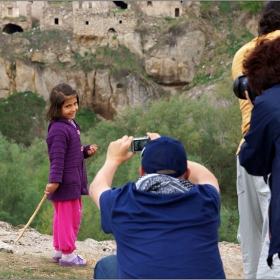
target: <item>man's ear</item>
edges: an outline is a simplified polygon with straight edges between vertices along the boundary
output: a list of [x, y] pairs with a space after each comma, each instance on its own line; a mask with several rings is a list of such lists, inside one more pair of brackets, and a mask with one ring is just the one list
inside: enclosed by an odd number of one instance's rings
[[190, 175], [190, 170], [188, 167], [185, 174], [185, 178], [187, 181]]
[[139, 172], [140, 176], [142, 176], [146, 174], [146, 173], [142, 167], [141, 165], [139, 168]]

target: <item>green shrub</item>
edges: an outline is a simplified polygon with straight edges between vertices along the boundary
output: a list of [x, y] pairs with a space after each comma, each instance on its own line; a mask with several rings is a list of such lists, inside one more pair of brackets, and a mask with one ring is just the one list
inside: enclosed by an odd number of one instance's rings
[[215, 3], [216, 2], [206, 1], [201, 1], [200, 11], [202, 15], [202, 16], [207, 17], [210, 12], [213, 8], [213, 6]]
[[219, 8], [222, 14], [228, 14], [232, 12], [231, 2], [229, 1], [220, 1], [219, 4]]
[[166, 17], [164, 17], [164, 21], [165, 20], [168, 22], [172, 22], [176, 21], [176, 18]]
[[219, 230], [219, 241], [224, 241], [236, 243], [238, 242], [237, 237], [238, 222], [239, 220], [238, 212], [237, 208], [233, 210], [234, 209], [229, 209], [225, 207], [221, 207], [221, 224]]
[[20, 143], [26, 145], [30, 145], [35, 137], [43, 137], [43, 129], [45, 121], [44, 122], [43, 112], [45, 108], [46, 103], [42, 97], [34, 92], [27, 91], [25, 92], [18, 92], [14, 93], [7, 98], [0, 98], [0, 132], [9, 140], [13, 139], [16, 143]]
[[86, 109], [80, 106], [75, 118], [75, 119], [81, 128], [81, 131], [85, 132], [87, 131], [96, 125], [97, 121], [98, 123], [99, 121], [95, 115], [88, 109]]
[[261, 1], [243, 1], [245, 2], [241, 2], [241, 9], [246, 12], [249, 12], [253, 14], [257, 14], [260, 13], [263, 7], [265, 2]]

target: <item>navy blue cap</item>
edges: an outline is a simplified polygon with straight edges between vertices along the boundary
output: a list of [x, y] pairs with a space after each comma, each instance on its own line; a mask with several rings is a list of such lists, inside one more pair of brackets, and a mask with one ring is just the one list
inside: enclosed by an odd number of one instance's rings
[[147, 174], [156, 173], [161, 170], [174, 170], [176, 173], [169, 174], [165, 174], [176, 178], [179, 177], [185, 173], [187, 169], [187, 157], [185, 149], [181, 142], [175, 139], [165, 136], [156, 139], [148, 142], [145, 149], [142, 159], [142, 167]]

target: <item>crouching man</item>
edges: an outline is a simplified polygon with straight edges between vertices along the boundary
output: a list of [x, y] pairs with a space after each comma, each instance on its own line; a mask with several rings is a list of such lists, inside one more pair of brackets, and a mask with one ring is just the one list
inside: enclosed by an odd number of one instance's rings
[[95, 266], [94, 279], [139, 278], [179, 278], [220, 279], [225, 277], [218, 246], [218, 230], [220, 223], [220, 202], [218, 182], [214, 175], [207, 169], [198, 163], [187, 161], [186, 151], [180, 141], [154, 133], [146, 133], [150, 139], [142, 155], [142, 166], [140, 170], [141, 177], [135, 182], [129, 182], [119, 188], [111, 188], [114, 175], [120, 165], [131, 158], [135, 153], [129, 151], [133, 137], [124, 136], [116, 141], [110, 143], [107, 152], [107, 157], [103, 166], [99, 171], [90, 186], [90, 196], [101, 211], [101, 222], [104, 233], [113, 233], [117, 246], [117, 254], [108, 256], [100, 260]]

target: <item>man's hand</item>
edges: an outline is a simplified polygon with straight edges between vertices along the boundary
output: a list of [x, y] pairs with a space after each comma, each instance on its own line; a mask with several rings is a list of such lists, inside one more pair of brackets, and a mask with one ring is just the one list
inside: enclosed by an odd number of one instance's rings
[[161, 137], [158, 133], [153, 133], [147, 132], [147, 136], [148, 136], [150, 140], [154, 140]]
[[117, 164], [117, 166], [130, 159], [135, 153], [131, 151], [128, 151], [128, 150], [131, 146], [132, 140], [133, 142], [133, 138], [134, 137], [125, 135], [122, 138], [110, 143], [108, 148], [107, 151], [107, 157], [106, 161], [112, 162]]

